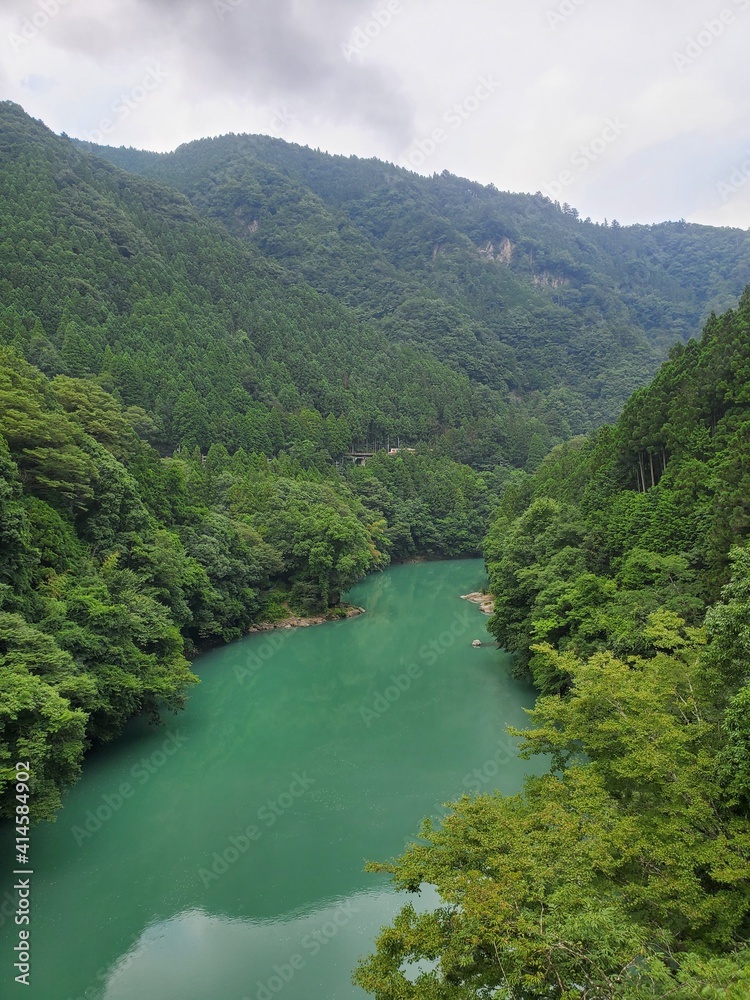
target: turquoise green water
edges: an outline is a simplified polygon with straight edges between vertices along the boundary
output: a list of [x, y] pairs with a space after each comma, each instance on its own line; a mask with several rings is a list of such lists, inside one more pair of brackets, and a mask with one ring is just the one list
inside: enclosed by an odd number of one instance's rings
[[[415, 834], [423, 817], [443, 815], [442, 804], [468, 790], [518, 791], [529, 763], [518, 761], [503, 726], [524, 724], [534, 693], [511, 679], [502, 654], [492, 647], [472, 648], [474, 638], [487, 639], [484, 615], [458, 596], [484, 584], [483, 564], [478, 560], [400, 566], [366, 580], [349, 597], [368, 609], [361, 618], [320, 627], [259, 635], [203, 656], [195, 666], [203, 683], [192, 694], [187, 710], [157, 731], [135, 723], [117, 743], [87, 760], [83, 780], [69, 793], [57, 822], [32, 830], [32, 969], [30, 989], [14, 983], [12, 949], [17, 931], [6, 918], [0, 932], [0, 995], [47, 1000], [234, 1000], [351, 1000], [366, 996], [351, 985], [352, 969], [407, 898], [395, 894], [386, 879], [362, 872], [366, 860], [394, 857]], [[12, 831], [0, 835], [2, 874], [12, 871]], [[422, 906], [435, 902], [429, 891], [422, 893]], [[13, 883], [4, 877], [3, 895]]]

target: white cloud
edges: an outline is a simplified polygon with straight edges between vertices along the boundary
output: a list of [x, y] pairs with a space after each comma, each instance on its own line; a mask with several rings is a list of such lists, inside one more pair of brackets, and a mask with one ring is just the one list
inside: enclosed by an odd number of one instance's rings
[[[681, 217], [709, 223], [750, 227], [750, 183], [718, 189], [745, 160], [750, 114], [746, 101], [750, 68], [744, 49], [750, 20], [750, 0], [634, 0], [623, 6], [596, 0], [527, 0], [512, 7], [487, 0], [69, 0], [33, 0], [15, 12], [0, 10], [0, 83], [5, 94], [57, 130], [87, 136], [109, 121], [104, 141], [164, 150], [194, 138], [230, 131], [262, 132], [338, 152], [404, 161], [439, 128], [446, 134], [419, 168], [425, 173], [447, 169], [504, 189], [534, 191], [572, 171], [561, 196], [586, 214], [629, 222]], [[628, 126], [583, 168], [573, 165], [608, 126], [619, 119]], [[487, 99], [472, 100], [482, 78], [498, 81]], [[143, 79], [151, 69], [164, 76], [158, 86], [142, 95]], [[24, 18], [35, 18], [29, 38], [17, 41]], [[460, 127], [447, 117], [458, 106]]]

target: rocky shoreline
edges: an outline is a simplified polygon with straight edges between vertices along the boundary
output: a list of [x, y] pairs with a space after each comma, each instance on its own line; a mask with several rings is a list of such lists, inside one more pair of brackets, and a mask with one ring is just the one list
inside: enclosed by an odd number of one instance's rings
[[260, 623], [248, 629], [247, 634], [253, 634], [283, 629], [306, 628], [324, 624], [330, 622], [354, 618], [365, 613], [365, 609], [352, 606], [343, 606], [334, 612], [328, 612], [327, 614], [301, 617], [295, 615], [273, 622], [266, 622]]
[[461, 599], [474, 603], [480, 606], [480, 610], [487, 616], [494, 614], [494, 598], [489, 594], [478, 592], [466, 595], [462, 595]]

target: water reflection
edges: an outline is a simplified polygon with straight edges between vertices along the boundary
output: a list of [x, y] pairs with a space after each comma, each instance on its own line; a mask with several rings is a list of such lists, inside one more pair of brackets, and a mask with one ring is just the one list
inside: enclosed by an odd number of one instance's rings
[[[512, 748], [497, 755], [505, 724], [523, 726], [533, 693], [514, 681], [497, 650], [470, 646], [486, 623], [479, 610], [458, 598], [483, 584], [484, 565], [475, 561], [396, 567], [363, 583], [351, 596], [368, 614], [354, 620], [273, 636], [259, 635], [203, 656], [196, 666], [202, 680], [184, 713], [156, 732], [136, 722], [118, 742], [89, 758], [83, 780], [70, 792], [56, 824], [34, 828], [34, 961], [29, 1000], [193, 1000], [256, 1000], [279, 967], [292, 966], [295, 977], [284, 987], [284, 1000], [348, 1000], [359, 995], [349, 983], [357, 958], [370, 951], [376, 933], [402, 905], [385, 880], [363, 873], [365, 861], [395, 856], [416, 834], [423, 816], [441, 814], [441, 804], [479, 786], [517, 792], [528, 764], [517, 760]], [[347, 901], [357, 908], [316, 955], [303, 945], [307, 935], [339, 918]], [[2, 857], [9, 857], [12, 830], [0, 831]], [[1, 948], [9, 951], [12, 925], [0, 927]], [[6, 968], [0, 970], [0, 982], [14, 986]], [[290, 956], [304, 957], [305, 966], [293, 969]]]

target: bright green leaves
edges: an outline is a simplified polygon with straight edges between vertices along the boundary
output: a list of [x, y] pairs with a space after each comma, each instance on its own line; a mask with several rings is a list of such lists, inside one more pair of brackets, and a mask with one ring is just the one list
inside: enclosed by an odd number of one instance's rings
[[706, 618], [706, 628], [711, 644], [707, 662], [716, 675], [716, 682], [732, 689], [746, 682], [750, 675], [750, 548], [737, 548], [732, 551], [733, 577], [722, 593], [723, 601], [708, 611]]
[[723, 784], [731, 804], [741, 807], [744, 812], [750, 811], [750, 686], [745, 685], [731, 701], [725, 715], [724, 724], [725, 742], [720, 755], [718, 775]]
[[57, 402], [87, 434], [105, 447], [118, 458], [122, 459], [134, 453], [139, 446], [132, 426], [123, 413], [122, 408], [110, 394], [105, 392], [95, 381], [58, 376], [51, 381], [51, 389]]
[[79, 673], [72, 658], [60, 648], [50, 636], [29, 625], [19, 616], [0, 613], [0, 815], [11, 816], [14, 804], [11, 784], [16, 761], [30, 761], [31, 815], [33, 820], [52, 818], [60, 803], [60, 791], [78, 777], [85, 745], [86, 713], [71, 707], [71, 698], [82, 695], [84, 701], [91, 696], [91, 681]]
[[[699, 688], [697, 657], [675, 659], [664, 655], [626, 664], [605, 653], [584, 662], [567, 655], [561, 668], [573, 681], [569, 698], [543, 697], [531, 717], [532, 729], [523, 734], [526, 753], [549, 753], [561, 774], [528, 779], [523, 797], [486, 796], [461, 799], [440, 828], [425, 825], [420, 843], [387, 868], [400, 888], [413, 890], [426, 883], [436, 886], [445, 905], [423, 916], [408, 906], [378, 941], [378, 954], [362, 964], [356, 980], [379, 999], [501, 996], [511, 1000], [580, 997], [636, 998], [702, 995], [689, 992], [702, 974], [715, 984], [745, 981], [746, 972], [734, 962], [733, 949], [750, 911], [750, 823], [723, 813], [716, 767], [719, 738], [715, 724], [703, 719], [709, 708], [695, 691]], [[404, 961], [437, 960], [438, 966], [409, 982]]]
[[[633, 832], [628, 822], [622, 820], [597, 781], [585, 772], [573, 772], [567, 783], [549, 777], [530, 784], [526, 799], [503, 799], [498, 796], [462, 800], [440, 830], [423, 830], [429, 846], [412, 848], [395, 865], [395, 881], [401, 885], [434, 884], [446, 904], [436, 912], [419, 916], [408, 906], [379, 940], [378, 955], [364, 963], [357, 975], [358, 983], [379, 998], [474, 998], [486, 995], [519, 998], [576, 996], [575, 986], [584, 987], [590, 996], [611, 996], [625, 966], [648, 958], [649, 934], [627, 911], [615, 892], [606, 892], [609, 874], [619, 866]], [[405, 960], [438, 959], [439, 965], [408, 987], [401, 966]]]
[[595, 518], [570, 505], [541, 496], [515, 518], [501, 516], [489, 536], [485, 549], [496, 610], [489, 627], [502, 646], [516, 653], [521, 667], [527, 668], [541, 693], [564, 693], [570, 678], [552, 667], [550, 659], [536, 647], [550, 645], [587, 657], [598, 650], [610, 649], [621, 656], [649, 656], [698, 641], [695, 629], [685, 623], [695, 622], [704, 607], [697, 594], [696, 574], [685, 557], [635, 548], [622, 557], [617, 574], [591, 571], [606, 562], [603, 551], [620, 543], [611, 541], [602, 544], [602, 528]]
[[22, 595], [27, 595], [36, 560], [32, 546], [29, 519], [23, 502], [21, 486], [17, 469], [4, 438], [0, 433], [0, 607], [16, 604]]
[[[356, 980], [380, 1000], [500, 997], [506, 1000], [605, 998], [688, 1000], [750, 997], [750, 960], [746, 948], [750, 915], [750, 554], [745, 547], [732, 551], [733, 578], [700, 627], [707, 593], [715, 595], [731, 545], [747, 538], [747, 422], [736, 406], [746, 398], [737, 383], [746, 371], [748, 298], [737, 314], [712, 321], [702, 342], [675, 353], [652, 387], [635, 394], [614, 431], [603, 431], [582, 446], [556, 449], [532, 477], [517, 475], [510, 481], [485, 548], [497, 608], [489, 627], [504, 646], [517, 652], [542, 694], [523, 738], [522, 753], [548, 755], [552, 773], [527, 781], [524, 797], [463, 799], [439, 829], [425, 828], [422, 843], [388, 867], [399, 887], [414, 891], [426, 882], [436, 886], [445, 906], [424, 916], [408, 907], [379, 940], [377, 954], [362, 964]], [[404, 961], [437, 960], [421, 977], [406, 976]]]
[[290, 578], [303, 586], [299, 593], [304, 594], [306, 583], [313, 610], [338, 602], [341, 594], [363, 576], [369, 569], [381, 567], [385, 561], [374, 545], [375, 539], [357, 515], [355, 503], [337, 495], [330, 486], [286, 480], [277, 481], [274, 498], [268, 508], [257, 513], [254, 519], [262, 535], [278, 548]]

